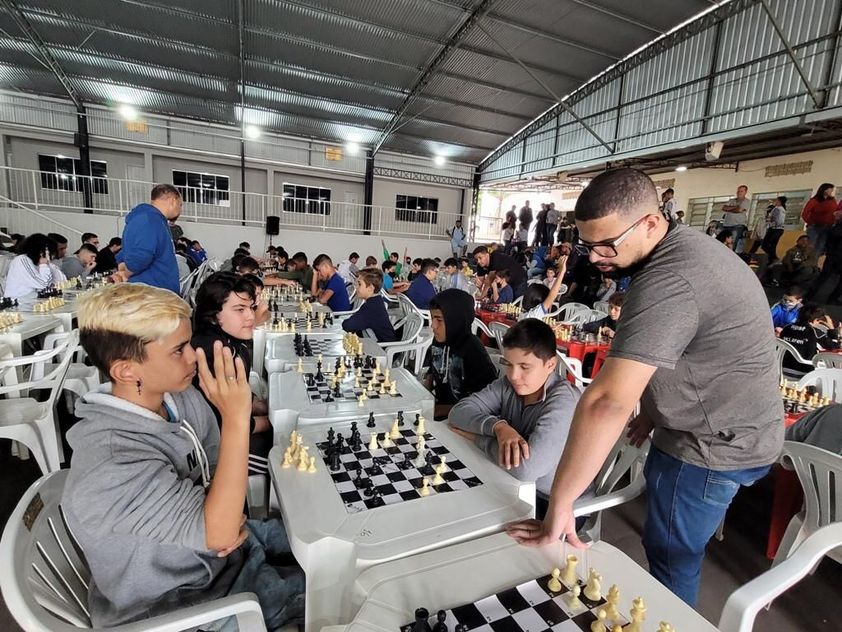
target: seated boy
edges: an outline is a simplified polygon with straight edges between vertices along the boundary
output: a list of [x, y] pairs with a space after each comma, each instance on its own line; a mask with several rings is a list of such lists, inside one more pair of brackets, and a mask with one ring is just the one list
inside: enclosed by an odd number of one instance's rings
[[[286, 533], [279, 521], [246, 521], [241, 512], [246, 499], [250, 416], [252, 396], [243, 362], [217, 342], [212, 359], [191, 347], [190, 307], [174, 293], [141, 284], [118, 284], [96, 289], [79, 298], [78, 319], [82, 346], [95, 366], [111, 381], [86, 395], [77, 403], [76, 414], [82, 419], [66, 435], [74, 451], [61, 503], [69, 526], [82, 549], [91, 572], [89, 607], [94, 628], [108, 628], [242, 592], [256, 592], [269, 630], [304, 619], [304, 574], [299, 568], [269, 566], [266, 557], [291, 553]], [[209, 405], [191, 383], [198, 368], [201, 389], [221, 414], [221, 431]]]
[[375, 268], [364, 268], [358, 272], [356, 282], [356, 297], [364, 301], [358, 310], [342, 322], [342, 329], [348, 332], [361, 333], [368, 329], [373, 332], [378, 342], [394, 342], [397, 337], [388, 315], [385, 300], [380, 293], [383, 280], [382, 272]]
[[444, 261], [445, 277], [445, 289], [458, 289], [470, 293], [475, 289], [459, 268], [459, 264], [456, 258], [451, 257]]
[[416, 258], [410, 262], [410, 270], [407, 276], [407, 281], [412, 282], [420, 273], [421, 266], [423, 262], [423, 258]]
[[621, 292], [615, 292], [609, 297], [608, 302], [609, 308], [608, 315], [602, 319], [585, 323], [582, 327], [586, 333], [599, 334], [612, 340], [616, 331], [618, 321], [620, 317], [625, 294]]
[[[346, 312], [352, 309], [345, 282], [338, 273], [329, 256], [325, 254], [319, 254], [313, 262], [315, 273], [312, 284], [312, 294], [319, 303], [327, 306], [334, 312]], [[323, 287], [320, 291], [318, 287], [319, 281]]]
[[[840, 349], [840, 333], [830, 316], [826, 314], [825, 309], [817, 304], [807, 303], [801, 307], [797, 321], [783, 328], [780, 334], [780, 339], [793, 345], [801, 357], [809, 362], [817, 353], [827, 350]], [[814, 369], [813, 364], [801, 364], [788, 352], [784, 357], [782, 367], [783, 375], [791, 379], [798, 379]]]
[[431, 348], [431, 361], [428, 386], [433, 391], [435, 399], [435, 420], [444, 419], [454, 404], [461, 399], [483, 389], [497, 378], [497, 371], [482, 343], [471, 331], [471, 325], [474, 318], [474, 299], [470, 294], [454, 288], [441, 291], [430, 301], [429, 306], [434, 343]]
[[417, 307], [424, 310], [428, 309], [430, 300], [436, 295], [436, 289], [433, 283], [438, 275], [438, 264], [432, 259], [425, 259], [422, 264], [418, 275], [413, 281], [405, 294], [413, 303]]
[[460, 401], [450, 410], [449, 423], [456, 433], [475, 442], [479, 448], [517, 479], [525, 481], [535, 481], [538, 493], [549, 495], [557, 465], [562, 453], [579, 396], [572, 384], [557, 374], [556, 337], [548, 325], [538, 319], [527, 319], [518, 322], [507, 331], [503, 339], [503, 362], [506, 373], [483, 390]]
[[504, 304], [511, 303], [514, 299], [513, 290], [509, 284], [510, 274], [508, 270], [499, 270], [491, 284], [491, 302], [497, 304]]
[[[541, 319], [553, 310], [555, 300], [561, 289], [566, 266], [567, 256], [561, 256], [558, 261], [558, 274], [555, 275], [555, 280], [552, 287], [548, 288], [543, 284], [539, 284], [533, 283], [528, 285], [524, 293], [522, 303], [522, 310], [519, 320], [530, 318], [534, 318]], [[550, 268], [548, 272], [552, 271], [555, 272], [557, 268]]]
[[397, 264], [393, 261], [387, 260], [382, 263], [381, 267], [383, 274], [383, 287], [387, 293], [393, 295], [404, 292], [409, 288], [410, 284], [407, 282], [399, 281], [395, 282], [394, 277]]
[[798, 318], [805, 292], [800, 286], [791, 286], [784, 294], [779, 302], [774, 305], [771, 309], [772, 320], [776, 333], [780, 333], [783, 328], [795, 322]]

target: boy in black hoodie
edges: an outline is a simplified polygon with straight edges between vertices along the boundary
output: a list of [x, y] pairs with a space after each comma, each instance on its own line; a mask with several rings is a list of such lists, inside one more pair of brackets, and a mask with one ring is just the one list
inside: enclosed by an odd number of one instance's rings
[[498, 377], [496, 369], [491, 361], [485, 348], [477, 337], [470, 330], [474, 315], [474, 300], [472, 296], [459, 289], [448, 289], [437, 294], [429, 303], [431, 326], [435, 340], [432, 346], [430, 376], [435, 399], [434, 419], [438, 420], [445, 419], [453, 405], [462, 399], [483, 389]]

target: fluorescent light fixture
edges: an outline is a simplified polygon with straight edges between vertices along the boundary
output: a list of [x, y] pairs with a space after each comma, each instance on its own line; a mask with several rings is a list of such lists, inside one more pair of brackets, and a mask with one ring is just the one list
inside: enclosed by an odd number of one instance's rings
[[132, 121], [138, 119], [138, 111], [133, 107], [129, 105], [122, 105], [119, 109], [120, 114], [125, 120]]
[[446, 162], [446, 158], [445, 157], [440, 155], [436, 155], [433, 159], [434, 164], [439, 167], [443, 166]]
[[679, 165], [681, 166], [677, 166], [675, 170], [677, 172], [683, 172], [687, 171], [688, 167], [684, 165]]
[[351, 142], [346, 143], [345, 147], [348, 154], [352, 155], [356, 155], [359, 151], [360, 147], [358, 143], [353, 141], [349, 141]]
[[255, 139], [261, 136], [261, 130], [257, 127], [253, 125], [247, 125], [244, 130], [247, 138]]

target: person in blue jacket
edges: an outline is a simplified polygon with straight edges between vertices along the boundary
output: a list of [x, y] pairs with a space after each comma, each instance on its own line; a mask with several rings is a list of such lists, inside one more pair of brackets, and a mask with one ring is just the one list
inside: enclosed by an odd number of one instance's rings
[[419, 309], [428, 309], [429, 303], [436, 293], [436, 289], [432, 282], [436, 279], [439, 266], [433, 259], [424, 259], [421, 266], [419, 274], [414, 280], [405, 294]]
[[151, 202], [137, 205], [126, 217], [122, 238], [122, 248], [116, 258], [118, 265], [117, 275], [121, 280], [146, 284], [179, 293], [179, 275], [174, 246], [168, 223], [177, 219], [181, 213], [183, 201], [181, 194], [175, 187], [169, 184], [158, 184], [151, 191]]
[[805, 292], [798, 286], [791, 286], [784, 294], [781, 300], [771, 308], [771, 312], [774, 328], [778, 334], [785, 327], [796, 322], [798, 318]]

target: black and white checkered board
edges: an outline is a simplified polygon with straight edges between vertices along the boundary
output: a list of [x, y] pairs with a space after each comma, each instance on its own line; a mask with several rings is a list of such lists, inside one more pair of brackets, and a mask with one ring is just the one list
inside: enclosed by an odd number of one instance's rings
[[300, 357], [314, 357], [319, 355], [319, 353], [326, 357], [338, 357], [348, 355], [348, 352], [345, 350], [341, 340], [328, 338], [320, 338], [316, 339], [309, 339], [310, 353], [305, 355], [303, 351], [304, 345], [302, 341], [301, 346], [301, 352], [296, 351], [296, 355]]
[[[325, 320], [325, 326], [319, 325], [319, 319], [316, 317], [308, 321], [308, 318], [302, 316], [293, 318], [290, 317], [284, 318], [282, 313], [278, 313], [270, 322], [271, 327], [273, 331], [280, 326], [280, 321], [284, 320], [289, 328], [290, 324], [294, 324], [298, 333], [307, 333], [307, 328], [306, 327], [308, 322], [311, 322], [311, 329], [314, 330], [324, 329], [330, 326], [329, 322]], [[310, 340], [312, 346], [314, 341]]]
[[[368, 451], [368, 441], [363, 441], [361, 450], [354, 453], [346, 443], [340, 457], [340, 471], [330, 473], [325, 441], [316, 445], [322, 456], [339, 494], [349, 513], [356, 513], [381, 506], [422, 498], [418, 491], [423, 485], [424, 476], [430, 478], [430, 496], [477, 487], [483, 483], [473, 472], [451, 454], [445, 445], [429, 433], [424, 434], [427, 450], [432, 464], [418, 468], [410, 462], [417, 457], [415, 433], [414, 429], [401, 429], [401, 438], [395, 439], [393, 447]], [[361, 480], [372, 479], [372, 488], [379, 492], [382, 502], [367, 497], [355, 481], [358, 472], [362, 468]], [[445, 457], [446, 471], [441, 475], [445, 482], [440, 485], [432, 486], [432, 478], [435, 474], [433, 466], [438, 465], [440, 455]], [[371, 474], [374, 465], [379, 468], [380, 474]], [[364, 437], [368, 434], [364, 425], [361, 430]], [[382, 441], [383, 432], [378, 434]]]
[[[597, 613], [606, 603], [604, 597], [597, 602], [589, 600], [582, 593], [579, 598], [581, 605], [574, 610], [569, 603], [570, 593], [568, 588], [563, 585], [560, 593], [549, 591], [548, 585], [551, 575], [546, 575], [467, 605], [460, 606], [446, 611], [448, 630], [454, 630], [457, 624], [464, 624], [470, 632], [590, 632], [592, 622], [597, 621]], [[606, 626], [610, 631], [616, 625], [626, 625], [629, 621], [622, 616], [616, 620], [606, 619]], [[431, 626], [435, 625], [437, 610], [431, 610], [429, 622]], [[412, 632], [414, 624], [410, 623], [400, 628], [400, 632]], [[580, 586], [584, 591], [584, 583], [580, 581]]]
[[372, 400], [381, 399], [398, 398], [402, 397], [399, 391], [394, 395], [389, 394], [389, 388], [385, 394], [380, 394], [380, 387], [385, 378], [382, 373], [374, 377], [374, 369], [361, 369], [360, 388], [355, 387], [355, 369], [348, 369], [344, 379], [339, 382], [340, 396], [336, 396], [331, 386], [333, 373], [323, 373], [324, 378], [318, 381], [312, 386], [307, 386], [309, 376], [314, 375], [312, 372], [304, 374], [303, 378], [310, 403], [323, 402], [329, 393], [333, 402], [345, 402], [350, 401], [357, 402], [358, 398], [372, 380], [376, 386], [369, 392], [367, 390], [367, 398]]

